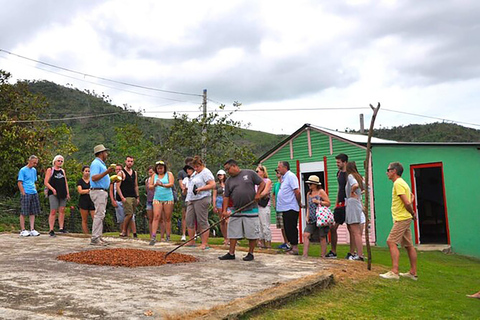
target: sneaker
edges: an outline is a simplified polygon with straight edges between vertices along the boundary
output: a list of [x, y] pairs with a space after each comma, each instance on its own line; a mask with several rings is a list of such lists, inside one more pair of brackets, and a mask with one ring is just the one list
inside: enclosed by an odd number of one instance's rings
[[349, 260], [356, 261], [364, 261], [364, 257], [359, 256], [356, 254], [352, 256], [350, 256]]
[[350, 260], [350, 258], [354, 255], [352, 253], [348, 252], [345, 258], [345, 259]]
[[244, 258], [243, 256], [243, 261], [250, 261], [254, 260], [254, 255], [252, 253], [248, 253]]
[[67, 234], [69, 232], [65, 229], [59, 229], [59, 232], [65, 234]]
[[165, 240], [166, 242], [170, 242], [170, 238], [168, 235]]
[[399, 273], [400, 276], [411, 279], [412, 280], [416, 281], [418, 280], [418, 276], [417, 275], [413, 275], [409, 272], [405, 273]]
[[98, 238], [96, 239], [91, 239], [90, 245], [99, 246], [105, 246], [108, 244], [106, 243], [105, 243], [99, 240], [101, 239]]
[[133, 233], [133, 238], [137, 239], [138, 237], [137, 233]]
[[[235, 254], [233, 254], [233, 255], [228, 252], [228, 253], [225, 254], [225, 255], [218, 257], [218, 259], [223, 260], [234, 260], [235, 258]], [[252, 254], [252, 258], [253, 260], [253, 256]]]
[[329, 253], [324, 257], [326, 258], [335, 259], [337, 258], [337, 254], [330, 250]]
[[182, 235], [181, 240], [182, 241], [186, 241], [186, 235]]
[[156, 239], [151, 239], [151, 241], [149, 243], [150, 246], [154, 246], [156, 242]]
[[55, 237], [56, 236], [54, 231], [52, 230], [49, 231], [49, 236], [51, 237]]
[[387, 279], [392, 279], [397, 280], [399, 279], [399, 275], [391, 271], [386, 272], [388, 273], [386, 273], [378, 275], [382, 278]]
[[40, 236], [40, 233], [38, 232], [34, 229], [30, 231], [30, 235], [33, 236]]
[[23, 230], [20, 232], [20, 236], [23, 237], [27, 237], [31, 235], [29, 231], [25, 230]]
[[109, 245], [110, 243], [105, 240], [101, 237], [100, 236], [99, 241], [105, 245]]
[[288, 245], [285, 243], [284, 243], [280, 245], [276, 248], [282, 249], [283, 250], [288, 249]]

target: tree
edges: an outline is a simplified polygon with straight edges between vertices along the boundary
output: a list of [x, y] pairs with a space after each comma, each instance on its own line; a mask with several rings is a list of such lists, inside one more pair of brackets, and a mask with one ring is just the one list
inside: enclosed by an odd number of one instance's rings
[[[234, 103], [236, 110], [221, 116], [216, 112], [210, 112], [205, 116], [202, 114], [191, 120], [187, 114], [174, 114], [174, 123], [169, 129], [165, 139], [159, 147], [159, 153], [164, 159], [171, 163], [179, 163], [183, 166], [183, 160], [187, 156], [201, 155], [203, 147], [206, 151], [206, 160], [207, 165], [213, 172], [217, 168], [222, 168], [224, 162], [230, 158], [236, 159], [240, 165], [247, 166], [251, 166], [256, 158], [249, 146], [239, 144], [234, 141], [243, 136], [241, 128], [244, 124], [239, 121], [235, 121], [231, 119], [232, 114], [240, 107], [240, 103]], [[221, 104], [220, 109], [224, 110], [225, 106]], [[206, 128], [206, 132], [203, 136], [203, 128]]]
[[50, 163], [55, 154], [62, 153], [66, 159], [76, 149], [71, 140], [71, 130], [64, 125], [52, 128], [46, 121], [39, 121], [48, 105], [44, 97], [30, 93], [28, 86], [28, 82], [20, 81], [13, 85], [8, 82], [11, 77], [10, 73], [0, 70], [0, 160], [2, 166], [2, 175], [0, 175], [0, 192], [5, 195], [13, 195], [17, 190], [16, 186], [18, 170], [25, 165], [29, 155], [36, 154], [40, 160], [39, 168]]

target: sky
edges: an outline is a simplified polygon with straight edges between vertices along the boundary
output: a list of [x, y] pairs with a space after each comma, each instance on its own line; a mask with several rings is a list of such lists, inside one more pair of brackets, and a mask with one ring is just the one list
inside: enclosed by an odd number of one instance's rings
[[336, 130], [359, 129], [359, 114], [364, 113], [365, 127], [369, 127], [372, 111], [368, 105], [382, 104], [375, 123], [376, 128], [446, 121], [480, 129], [480, 111], [477, 105], [480, 95], [480, 2], [472, 0], [438, 1], [431, 0], [413, 1], [369, 1], [365, 0], [335, 1], [231, 0], [227, 1], [83, 0], [0, 0], [0, 64], [0, 69], [10, 72], [13, 79], [46, 80], [59, 84], [107, 94], [115, 105], [127, 105], [149, 117], [172, 118], [174, 111], [196, 117], [201, 110], [203, 89], [207, 89], [207, 110], [223, 113], [218, 107], [223, 103], [227, 110], [233, 110], [235, 101], [242, 105], [231, 117], [252, 129], [278, 134], [291, 134], [306, 123]]

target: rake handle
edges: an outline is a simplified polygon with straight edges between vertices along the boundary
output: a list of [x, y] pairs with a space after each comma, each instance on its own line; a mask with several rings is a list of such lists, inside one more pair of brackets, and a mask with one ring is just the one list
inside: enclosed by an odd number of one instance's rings
[[193, 238], [186, 241], [172, 250], [167, 253], [166, 252], [165, 259], [172, 253], [185, 245], [189, 242], [195, 240], [204, 233], [208, 231], [213, 227], [219, 224], [225, 220], [231, 217], [237, 213], [242, 211], [249, 206], [255, 202], [255, 200], [250, 201], [250, 202], [239, 208], [229, 215], [224, 217], [214, 224], [212, 225], [208, 228], [204, 230]]

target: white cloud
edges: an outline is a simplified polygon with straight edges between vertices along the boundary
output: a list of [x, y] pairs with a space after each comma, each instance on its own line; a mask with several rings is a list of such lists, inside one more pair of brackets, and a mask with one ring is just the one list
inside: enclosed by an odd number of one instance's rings
[[[368, 104], [380, 101], [384, 108], [479, 124], [480, 116], [475, 103], [478, 99], [480, 41], [477, 27], [480, 16], [480, 3], [473, 1], [359, 1], [338, 2], [326, 1], [188, 1], [162, 2], [145, 0], [137, 1], [1, 1], [0, 28], [11, 31], [0, 34], [1, 49], [84, 73], [159, 89], [200, 94], [207, 87], [211, 99], [228, 105], [235, 101], [244, 102], [243, 109], [275, 109], [269, 112], [240, 112], [234, 117], [252, 123], [252, 128], [277, 133], [291, 133], [306, 122], [336, 129], [358, 128], [358, 114], [362, 111], [369, 120]], [[127, 104], [152, 112], [160, 110], [197, 110], [201, 97], [166, 94], [133, 88], [80, 76], [44, 66], [0, 52], [0, 67], [23, 79], [44, 79], [107, 93], [117, 105]], [[430, 122], [435, 120], [381, 110], [377, 123], [386, 126]], [[364, 107], [368, 109], [303, 111], [299, 108], [325, 108]], [[172, 115], [162, 113], [157, 116], [168, 117]], [[141, 96], [123, 90], [139, 92]], [[217, 105], [209, 101], [209, 108]], [[297, 110], [287, 112], [278, 109]]]

